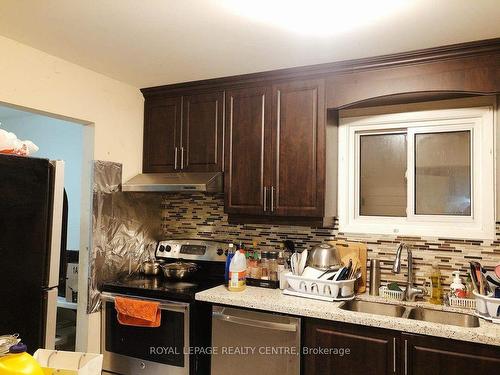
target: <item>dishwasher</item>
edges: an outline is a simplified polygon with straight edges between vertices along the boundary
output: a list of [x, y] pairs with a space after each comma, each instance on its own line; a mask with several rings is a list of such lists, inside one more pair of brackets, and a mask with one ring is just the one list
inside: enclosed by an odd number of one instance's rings
[[300, 375], [300, 342], [301, 322], [299, 318], [221, 306], [213, 306], [212, 315], [212, 350], [211, 371], [212, 375], [231, 375], [237, 373], [241, 375]]

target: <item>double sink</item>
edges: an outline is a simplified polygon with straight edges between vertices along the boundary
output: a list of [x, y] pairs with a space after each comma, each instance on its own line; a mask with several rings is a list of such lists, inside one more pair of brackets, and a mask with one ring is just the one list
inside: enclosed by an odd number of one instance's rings
[[437, 310], [420, 307], [413, 307], [376, 302], [359, 300], [355, 299], [343, 303], [339, 308], [343, 310], [359, 312], [393, 317], [404, 318], [421, 321], [451, 325], [462, 327], [479, 327], [479, 319], [475, 316], [462, 313]]

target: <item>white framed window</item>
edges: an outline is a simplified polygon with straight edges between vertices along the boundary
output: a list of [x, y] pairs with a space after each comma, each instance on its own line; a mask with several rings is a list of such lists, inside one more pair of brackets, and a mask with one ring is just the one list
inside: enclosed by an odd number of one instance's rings
[[491, 239], [495, 237], [494, 120], [494, 108], [490, 106], [468, 108], [429, 110], [349, 117], [349, 111], [341, 112], [339, 126], [339, 193], [338, 197], [339, 231], [347, 233], [365, 233]]

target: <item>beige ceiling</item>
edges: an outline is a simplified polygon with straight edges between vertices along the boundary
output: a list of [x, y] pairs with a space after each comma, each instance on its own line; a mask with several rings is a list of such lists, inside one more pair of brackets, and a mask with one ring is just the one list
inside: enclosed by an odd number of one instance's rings
[[[285, 17], [291, 9], [280, 0], [267, 0], [268, 4], [282, 2], [267, 9], [263, 1], [255, 1], [263, 7], [253, 12], [254, 19], [230, 8], [231, 0], [0, 0], [0, 34], [54, 55], [138, 87], [142, 87], [261, 71], [391, 53], [475, 40], [500, 37], [500, 0], [400, 0], [401, 4], [392, 10], [388, 7], [379, 12], [364, 12], [361, 4], [354, 11], [344, 9], [344, 5], [355, 0], [338, 1], [339, 11], [322, 11], [316, 0], [302, 1], [310, 5], [310, 11], [304, 12], [302, 25], [308, 25], [316, 30], [316, 35], [305, 27], [303, 32], [291, 31], [280, 22], [272, 23], [272, 16]], [[370, 19], [370, 14], [377, 16]]]

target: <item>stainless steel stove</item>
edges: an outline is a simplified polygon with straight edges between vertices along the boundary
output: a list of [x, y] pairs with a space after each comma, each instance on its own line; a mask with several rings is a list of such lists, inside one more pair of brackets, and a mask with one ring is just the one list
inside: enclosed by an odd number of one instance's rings
[[[222, 284], [224, 280], [224, 272], [227, 245], [222, 242], [191, 239], [184, 240], [176, 239], [158, 242], [155, 253], [156, 259], [168, 262], [183, 260], [196, 263], [199, 268], [190, 278], [183, 280], [168, 280], [162, 275], [155, 276], [131, 275], [116, 281], [105, 283], [102, 289], [103, 308], [102, 313], [102, 348], [104, 357], [103, 370], [113, 373], [125, 375], [157, 375], [161, 374], [182, 375], [207, 374], [210, 370], [210, 356], [197, 349], [210, 346], [211, 307], [207, 304], [195, 301], [195, 293]], [[118, 323], [114, 306], [114, 299], [117, 295], [141, 299], [146, 299], [158, 301], [162, 310], [162, 321], [159, 328], [150, 328], [125, 326]]]

